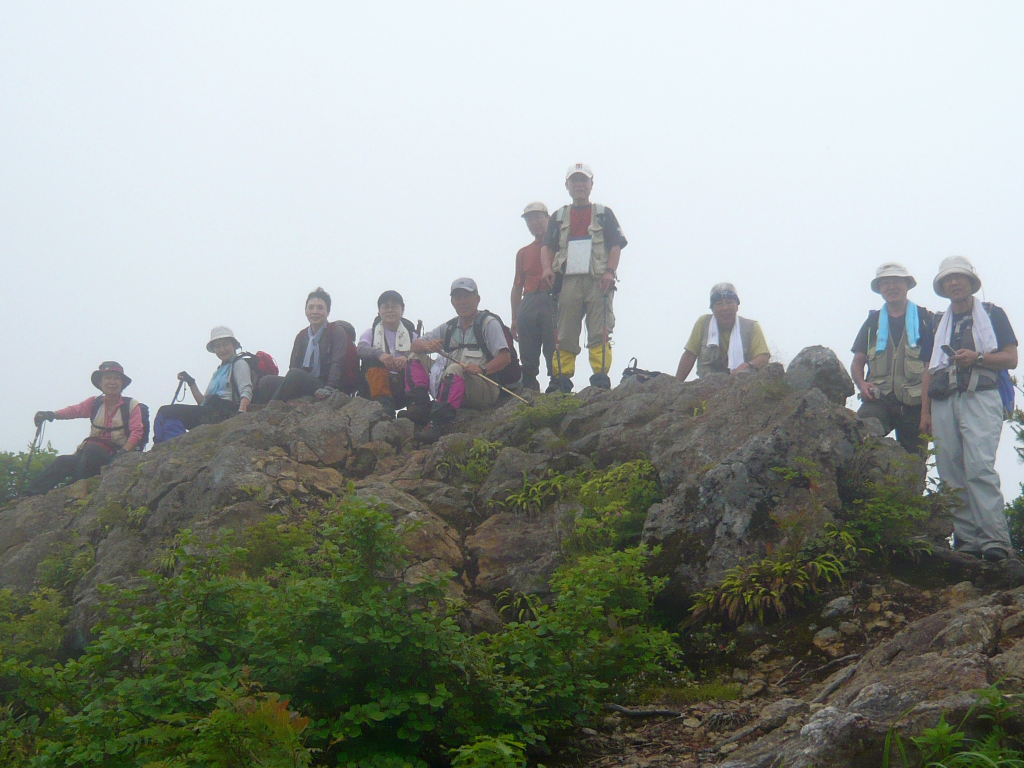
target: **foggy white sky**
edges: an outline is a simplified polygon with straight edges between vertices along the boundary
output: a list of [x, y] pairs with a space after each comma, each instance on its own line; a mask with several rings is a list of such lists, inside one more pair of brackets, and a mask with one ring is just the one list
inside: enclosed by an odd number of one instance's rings
[[[760, 320], [772, 348], [785, 363], [807, 344], [829, 345], [848, 363], [851, 343], [868, 310], [881, 302], [867, 287], [878, 263], [892, 258], [906, 263], [920, 283], [910, 298], [933, 309], [942, 305], [929, 286], [941, 257], [960, 252], [973, 259], [985, 284], [985, 298], [1005, 307], [1019, 335], [1024, 333], [1020, 252], [1024, 237], [1024, 6], [1019, 3], [535, 3], [85, 3], [1, 2], [0, 7], [0, 253], [4, 376], [0, 381], [0, 449], [20, 450], [32, 439], [32, 413], [76, 403], [92, 393], [88, 375], [102, 359], [118, 359], [135, 380], [128, 393], [156, 407], [172, 398], [177, 370], [188, 369], [205, 387], [216, 361], [204, 348], [212, 325], [229, 324], [248, 350], [269, 350], [285, 367], [307, 291], [321, 284], [334, 296], [333, 317], [367, 328], [380, 291], [393, 287], [405, 295], [408, 317], [434, 325], [452, 316], [446, 287], [461, 274], [477, 278], [486, 306], [506, 318], [514, 254], [530, 238], [518, 214], [531, 199], [562, 205], [564, 167], [583, 160], [596, 170], [593, 199], [614, 208], [630, 242], [621, 261], [613, 380], [633, 355], [643, 367], [672, 371], [712, 283], [730, 279], [740, 290], [742, 315]], [[1013, 499], [1024, 476], [1007, 430], [998, 458], [1006, 493]], [[84, 421], [51, 424], [46, 436], [67, 452], [86, 434]]]

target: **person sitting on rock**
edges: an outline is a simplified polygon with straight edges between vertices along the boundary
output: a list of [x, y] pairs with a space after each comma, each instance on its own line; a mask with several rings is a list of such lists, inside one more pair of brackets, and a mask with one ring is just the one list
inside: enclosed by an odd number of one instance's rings
[[214, 353], [221, 362], [212, 377], [204, 395], [198, 388], [195, 378], [183, 370], [178, 375], [178, 380], [186, 382], [198, 405], [192, 405], [178, 403], [160, 406], [154, 421], [154, 444], [158, 444], [204, 424], [216, 424], [247, 410], [253, 396], [250, 365], [238, 352], [241, 348], [231, 329], [223, 325], [212, 328], [210, 340], [206, 346], [208, 352]]
[[907, 299], [908, 291], [916, 285], [916, 281], [902, 264], [889, 262], [879, 266], [871, 283], [871, 290], [881, 295], [886, 302], [880, 310], [871, 310], [856, 338], [852, 350], [854, 354], [851, 373], [863, 404], [858, 411], [859, 418], [877, 418], [887, 435], [895, 429], [897, 440], [908, 453], [919, 453], [923, 446], [920, 428], [922, 402], [929, 396], [922, 388], [923, 375], [933, 347], [932, 313]]
[[324, 400], [336, 391], [354, 393], [354, 383], [358, 378], [358, 362], [355, 356], [349, 357], [354, 341], [354, 332], [346, 322], [327, 322], [331, 309], [331, 297], [323, 288], [318, 287], [308, 294], [305, 306], [305, 315], [310, 324], [297, 334], [290, 357], [289, 370], [285, 376], [268, 375], [260, 379], [256, 402], [261, 404], [274, 400], [290, 400], [311, 395], [317, 400]]
[[416, 423], [426, 424], [430, 412], [429, 379], [430, 357], [412, 353], [412, 344], [419, 338], [412, 323], [404, 318], [404, 299], [397, 291], [387, 290], [378, 299], [378, 314], [371, 327], [361, 335], [357, 349], [371, 398], [381, 403], [385, 411], [392, 414], [399, 409], [406, 408], [406, 415]]
[[[715, 285], [711, 290], [710, 301], [711, 314], [703, 315], [696, 321], [679, 362], [676, 377], [679, 381], [685, 381], [696, 362], [698, 377], [702, 378], [710, 373], [735, 374], [764, 368], [770, 360], [770, 353], [764, 335], [758, 322], [738, 316], [739, 297], [733, 284], [724, 282]], [[739, 334], [732, 333], [738, 323]]]
[[498, 317], [487, 311], [479, 311], [480, 296], [475, 281], [469, 278], [459, 278], [452, 283], [450, 291], [451, 302], [458, 316], [422, 336], [411, 344], [412, 351], [418, 353], [442, 353], [431, 371], [430, 387], [435, 401], [431, 409], [429, 425], [417, 434], [417, 441], [431, 444], [448, 431], [460, 407], [485, 409], [497, 403], [500, 391], [497, 386], [481, 378], [480, 373], [492, 378], [511, 364], [511, 356], [502, 323]]
[[120, 452], [140, 448], [144, 437], [144, 427], [141, 404], [134, 399], [124, 400], [122, 393], [131, 383], [122, 366], [114, 361], [105, 361], [91, 376], [92, 385], [102, 392], [102, 396], [90, 397], [78, 404], [55, 411], [38, 411], [34, 418], [37, 427], [46, 421], [89, 418], [91, 422], [90, 434], [72, 455], [59, 456], [38, 475], [22, 494], [28, 496], [43, 494], [69, 478], [75, 481], [94, 476]]

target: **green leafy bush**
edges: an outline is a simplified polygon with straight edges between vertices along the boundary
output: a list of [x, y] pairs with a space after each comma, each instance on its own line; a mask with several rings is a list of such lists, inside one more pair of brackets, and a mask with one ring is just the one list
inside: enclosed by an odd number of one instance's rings
[[472, 743], [453, 750], [452, 768], [526, 768], [525, 744], [515, 740], [511, 736], [503, 735], [495, 737], [479, 737]]
[[48, 466], [58, 456], [58, 451], [48, 443], [46, 447], [39, 450], [33, 455], [31, 465], [25, 473], [30, 451], [13, 452], [7, 451], [0, 451], [0, 504], [12, 498], [20, 491], [23, 475], [28, 483], [31, 479]]
[[463, 481], [478, 484], [483, 482], [489, 474], [503, 446], [500, 442], [491, 442], [476, 438], [472, 442], [458, 443], [453, 445], [438, 466], [438, 472], [444, 478], [454, 482]]
[[638, 541], [650, 506], [662, 500], [664, 496], [656, 468], [647, 458], [641, 458], [608, 469], [584, 474], [574, 496], [583, 505], [583, 513], [577, 516], [573, 530], [565, 542], [564, 548], [569, 555], [596, 551], [606, 548], [616, 548]]
[[656, 678], [680, 659], [672, 634], [646, 624], [654, 596], [663, 588], [666, 580], [648, 578], [643, 571], [649, 554], [642, 546], [619, 552], [605, 551], [581, 557], [573, 566], [561, 568], [550, 580], [555, 597], [550, 606], [531, 596], [523, 596], [531, 604], [524, 620], [511, 622], [504, 632], [486, 638], [488, 650], [496, 660], [496, 670], [515, 677], [518, 697], [527, 710], [518, 715], [528, 723], [527, 732], [544, 726], [544, 721], [559, 728], [578, 724], [599, 710], [601, 698], [620, 696], [630, 681], [642, 675]]
[[784, 618], [791, 609], [802, 606], [807, 595], [815, 594], [826, 584], [841, 580], [847, 565], [832, 553], [822, 553], [808, 559], [790, 552], [769, 553], [764, 559], [752, 558], [728, 570], [721, 583], [694, 595], [693, 618], [700, 618], [706, 615], [724, 617], [737, 624], [753, 619], [763, 624], [767, 618]]
[[[350, 497], [289, 519], [273, 517], [243, 533], [204, 546], [189, 534], [180, 535], [167, 556], [175, 563], [169, 573], [147, 575], [146, 589], [108, 591], [105, 618], [83, 655], [56, 665], [51, 662], [63, 610], [56, 592], [41, 592], [32, 610], [4, 596], [8, 623], [0, 635], [0, 753], [37, 766], [93, 765], [108, 768], [229, 768], [303, 765], [416, 766], [447, 761], [450, 750], [473, 744], [500, 743], [499, 735], [530, 744], [597, 711], [599, 698], [623, 689], [632, 675], [654, 675], [676, 655], [670, 634], [646, 626], [645, 617], [662, 582], [644, 576], [645, 551], [594, 554], [553, 577], [554, 604], [534, 606], [534, 618], [494, 635], [468, 635], [456, 621], [459, 604], [448, 599], [443, 576], [411, 584], [401, 577], [410, 563], [389, 514]], [[481, 758], [487, 751], [480, 746], [462, 754]]]
[[509, 416], [509, 420], [514, 426], [515, 431], [525, 440], [536, 431], [545, 427], [554, 429], [558, 426], [564, 416], [582, 407], [583, 403], [571, 394], [553, 393], [535, 397], [530, 405], [522, 404], [518, 405]]
[[949, 494], [941, 490], [927, 495], [895, 477], [888, 477], [881, 483], [866, 483], [867, 497], [853, 502], [852, 509], [845, 522], [845, 530], [851, 534], [859, 547], [865, 547], [886, 561], [895, 554], [915, 558], [921, 553], [930, 552], [930, 545], [921, 532], [922, 525], [934, 513], [937, 502], [944, 501]]

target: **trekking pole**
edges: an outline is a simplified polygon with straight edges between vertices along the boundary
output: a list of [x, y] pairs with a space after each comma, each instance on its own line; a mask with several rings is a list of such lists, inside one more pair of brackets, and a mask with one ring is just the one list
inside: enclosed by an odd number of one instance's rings
[[19, 496], [23, 491], [27, 476], [31, 466], [31, 463], [37, 450], [41, 445], [42, 436], [44, 431], [45, 421], [40, 423], [37, 427], [35, 434], [26, 463], [23, 469], [21, 480], [19, 484], [18, 492]]
[[601, 360], [602, 374], [606, 376], [606, 352], [608, 344], [607, 315], [607, 294], [604, 294], [604, 308], [602, 336], [602, 351]]
[[186, 382], [183, 380], [179, 380], [179, 382], [173, 397], [172, 400], [172, 404], [184, 401], [185, 396], [182, 390]]
[[[491, 379], [482, 373], [475, 374], [487, 382], [499, 388], [499, 389], [516, 398], [528, 406], [532, 406], [531, 402], [520, 396]], [[462, 365], [459, 361], [442, 351], [437, 353], [451, 362]]]

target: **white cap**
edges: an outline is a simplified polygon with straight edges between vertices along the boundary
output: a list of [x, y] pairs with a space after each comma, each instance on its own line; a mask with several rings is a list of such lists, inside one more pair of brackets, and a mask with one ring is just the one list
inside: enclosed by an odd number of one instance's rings
[[463, 277], [455, 280], [451, 285], [450, 293], [453, 293], [457, 290], [464, 290], [473, 293], [478, 293], [477, 285], [473, 279], [467, 277]]
[[582, 173], [589, 179], [593, 179], [594, 174], [589, 165], [581, 163], [577, 163], [570, 166], [566, 172], [566, 181], [573, 175], [577, 173]]
[[525, 207], [522, 215], [524, 218], [526, 214], [532, 212], [541, 212], [548, 216], [549, 212], [547, 206], [542, 202], [536, 201], [537, 202], [532, 202]]

